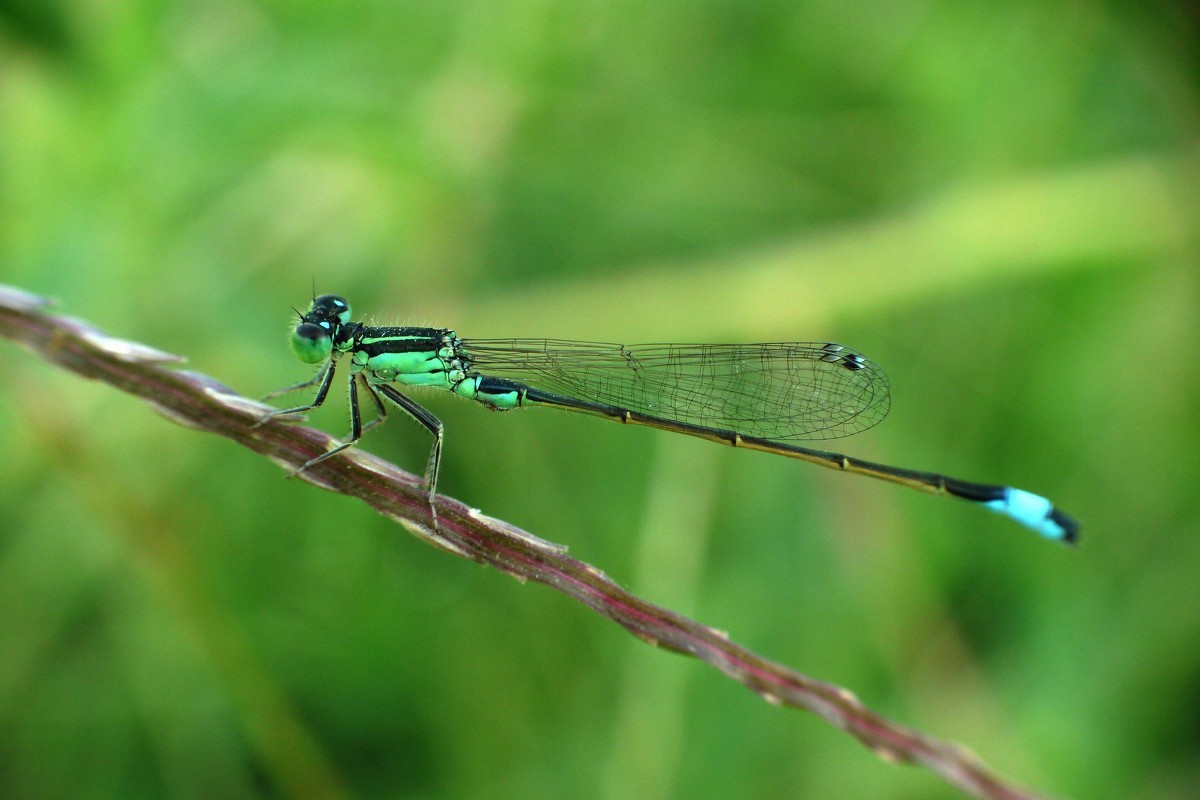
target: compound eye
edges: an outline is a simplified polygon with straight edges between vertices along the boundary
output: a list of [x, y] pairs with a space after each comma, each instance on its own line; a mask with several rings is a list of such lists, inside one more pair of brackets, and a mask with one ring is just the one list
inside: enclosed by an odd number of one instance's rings
[[319, 324], [306, 322], [299, 325], [293, 330], [290, 339], [291, 348], [298, 359], [303, 362], [313, 364], [321, 362], [328, 358], [332, 349], [332, 340], [328, 329]]

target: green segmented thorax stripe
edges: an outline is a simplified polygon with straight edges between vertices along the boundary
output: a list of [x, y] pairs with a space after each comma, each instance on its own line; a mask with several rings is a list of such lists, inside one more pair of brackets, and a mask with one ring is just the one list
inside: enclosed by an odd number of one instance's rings
[[453, 331], [422, 328], [372, 328], [362, 327], [353, 338], [351, 351], [352, 370], [366, 372], [369, 382], [376, 385], [394, 383], [411, 386], [423, 386], [452, 390], [465, 376], [463, 365], [457, 355]]

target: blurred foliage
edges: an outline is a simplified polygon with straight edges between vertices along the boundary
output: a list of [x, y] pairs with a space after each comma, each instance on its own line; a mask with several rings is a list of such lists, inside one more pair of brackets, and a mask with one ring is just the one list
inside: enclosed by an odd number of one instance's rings
[[[1059, 549], [973, 508], [759, 454], [553, 413], [490, 414], [452, 398], [427, 398], [448, 429], [441, 490], [560, 543], [641, 594], [723, 629], [754, 650], [855, 691], [872, 706], [930, 733], [967, 744], [1005, 775], [1058, 796], [1186, 798], [1200, 786], [1200, 358], [1197, 17], [1187, 4], [1102, 2], [486, 3], [295, 0], [131, 0], [127, 3], [0, 1], [0, 281], [59, 298], [66, 312], [177, 354], [250, 396], [305, 377], [283, 343], [290, 312], [316, 290], [343, 293], [368, 320], [453, 325], [465, 336], [543, 336], [635, 341], [832, 339], [860, 347], [892, 374], [893, 418], [840, 448], [866, 458], [1025, 487], [1049, 496], [1086, 523], [1080, 550]], [[694, 662], [654, 651], [561, 597], [423, 547], [361, 506], [294, 481], [238, 447], [176, 427], [106, 387], [82, 384], [0, 343], [0, 796], [39, 797], [957, 797], [928, 772], [889, 766], [813, 717], [778, 710]], [[429, 441], [399, 419], [369, 437], [368, 448], [419, 470]], [[340, 434], [347, 411], [333, 402], [312, 421]]]

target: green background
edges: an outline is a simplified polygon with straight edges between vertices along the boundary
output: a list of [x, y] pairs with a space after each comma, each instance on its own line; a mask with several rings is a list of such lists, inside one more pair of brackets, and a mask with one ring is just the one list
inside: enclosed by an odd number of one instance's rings
[[[464, 337], [541, 336], [634, 342], [832, 340], [858, 347], [890, 372], [895, 405], [885, 424], [836, 447], [856, 456], [1042, 492], [1086, 523], [1082, 547], [1063, 549], [970, 506], [769, 456], [571, 415], [532, 411], [499, 416], [450, 397], [420, 397], [448, 426], [441, 490], [570, 549], [638, 594], [719, 628], [754, 651], [851, 690], [893, 719], [970, 747], [1005, 776], [1055, 796], [1192, 798], [1200, 785], [1200, 336], [1197, 258], [1200, 229], [1200, 23], [1188, 4], [1100, 2], [440, 2], [209, 0], [82, 2], [0, 1], [0, 281], [57, 298], [63, 311], [172, 353], [251, 397], [308, 376], [284, 343], [292, 312], [316, 290], [343, 293], [367, 321], [452, 326]], [[227, 441], [175, 426], [111, 387], [83, 382], [0, 342], [0, 796], [16, 798], [960, 797], [927, 771], [890, 765], [813, 716], [774, 707], [700, 663], [655, 650], [559, 594], [424, 546], [358, 503], [282, 477], [279, 467]], [[429, 440], [412, 424], [395, 419], [365, 442], [367, 449], [419, 471]], [[333, 401], [311, 421], [338, 436], [347, 428], [345, 404]]]

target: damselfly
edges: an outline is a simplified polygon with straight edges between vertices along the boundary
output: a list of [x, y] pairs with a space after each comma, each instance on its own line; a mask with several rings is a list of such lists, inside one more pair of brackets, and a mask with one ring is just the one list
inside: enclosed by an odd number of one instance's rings
[[[797, 441], [841, 438], [866, 430], [881, 421], [890, 407], [889, 384], [881, 369], [855, 350], [834, 343], [702, 344], [624, 345], [548, 339], [461, 339], [452, 330], [420, 327], [377, 327], [350, 321], [350, 307], [341, 296], [316, 296], [291, 335], [291, 348], [302, 362], [324, 365], [313, 379], [275, 392], [272, 396], [317, 385], [312, 403], [273, 412], [268, 418], [305, 413], [324, 404], [341, 357], [349, 357], [350, 437], [298, 468], [300, 472], [357, 444], [364, 432], [385, 419], [389, 400], [427, 429], [434, 437], [424, 476], [432, 508], [444, 434], [442, 422], [396, 387], [432, 387], [476, 401], [495, 411], [538, 406], [585, 412], [622, 422], [673, 431], [732, 446], [777, 454], [905, 485], [928, 493], [955, 496], [1009, 517], [1049, 539], [1072, 542], [1078, 537], [1079, 524], [1043, 497], [1012, 487], [974, 483], [938, 474], [883, 465], [801, 446]], [[358, 401], [360, 388], [373, 402], [377, 415], [364, 426]]]

